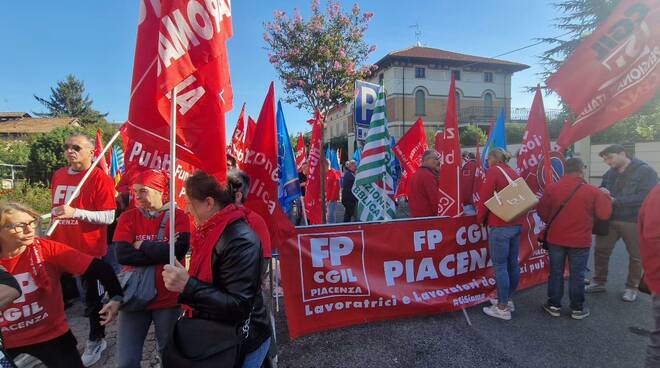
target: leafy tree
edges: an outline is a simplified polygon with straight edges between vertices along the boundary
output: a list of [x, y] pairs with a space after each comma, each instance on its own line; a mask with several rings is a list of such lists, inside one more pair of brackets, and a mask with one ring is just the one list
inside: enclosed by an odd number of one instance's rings
[[28, 163], [29, 159], [29, 152], [30, 148], [28, 142], [18, 141], [13, 141], [0, 144], [0, 163], [10, 164], [17, 165], [24, 165]]
[[319, 0], [313, 0], [311, 7], [312, 15], [305, 21], [296, 9], [293, 18], [288, 18], [283, 11], [275, 11], [273, 21], [265, 23], [264, 39], [266, 43], [270, 62], [276, 69], [284, 86], [284, 101], [305, 109], [312, 114], [317, 110], [324, 116], [334, 107], [346, 104], [352, 100], [354, 81], [370, 76], [375, 67], [363, 64], [369, 54], [375, 50], [375, 46], [368, 45], [363, 39], [369, 21], [373, 14], [368, 12], [362, 13], [358, 4], [354, 5], [350, 13], [343, 13], [339, 2], [335, 0], [328, 0], [326, 12], [322, 13], [319, 8]]
[[505, 126], [506, 130], [507, 144], [514, 144], [522, 142], [522, 138], [526, 129], [526, 124], [514, 123], [510, 123]]
[[49, 189], [46, 185], [40, 183], [38, 184], [29, 184], [24, 182], [14, 189], [2, 191], [0, 196], [3, 201], [14, 202], [18, 202], [28, 206], [42, 214], [49, 213], [51, 209], [51, 193]]
[[87, 126], [80, 128], [58, 128], [48, 133], [39, 135], [34, 138], [30, 144], [29, 159], [27, 164], [26, 177], [32, 184], [40, 183], [46, 185], [50, 185], [50, 180], [53, 173], [59, 168], [67, 165], [64, 155], [63, 144], [69, 136], [79, 133], [83, 133], [92, 138], [95, 137], [97, 129], [101, 129], [103, 133], [103, 144], [107, 143], [113, 133], [117, 128], [107, 123], [101, 123]]
[[46, 99], [34, 95], [34, 98], [43, 105], [49, 111], [42, 113], [33, 113], [41, 117], [75, 117], [80, 119], [82, 125], [87, 125], [101, 122], [105, 122], [105, 117], [108, 114], [103, 114], [92, 108], [93, 101], [85, 93], [84, 83], [71, 74], [69, 74], [64, 81], [59, 81], [56, 88], [51, 88], [51, 95]]
[[482, 146], [486, 143], [486, 133], [482, 129], [475, 125], [467, 125], [469, 126], [459, 128], [460, 145], [464, 147], [467, 146], [476, 146], [477, 142]]

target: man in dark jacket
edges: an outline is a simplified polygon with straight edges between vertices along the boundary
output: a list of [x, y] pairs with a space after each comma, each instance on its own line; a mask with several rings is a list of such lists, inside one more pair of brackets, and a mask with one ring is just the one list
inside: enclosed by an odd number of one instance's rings
[[357, 203], [357, 199], [352, 192], [352, 188], [355, 180], [355, 173], [357, 169], [356, 161], [351, 160], [346, 162], [345, 166], [346, 170], [343, 177], [341, 181], [341, 185], [342, 189], [341, 194], [341, 202], [345, 209], [343, 222], [351, 222], [354, 216]]
[[440, 162], [440, 154], [435, 150], [426, 150], [423, 154], [420, 168], [411, 176], [408, 185], [408, 198], [410, 211], [412, 217], [417, 217], [436, 216], [438, 212], [438, 190]]
[[657, 173], [647, 164], [635, 158], [628, 157], [623, 146], [616, 144], [603, 149], [599, 154], [610, 168], [603, 177], [601, 190], [612, 198], [613, 210], [609, 225], [608, 235], [596, 235], [596, 241], [594, 259], [595, 270], [592, 284], [586, 287], [587, 293], [604, 292], [608, 274], [609, 258], [616, 243], [619, 239], [623, 239], [629, 255], [629, 267], [625, 290], [622, 296], [623, 301], [631, 302], [636, 300], [638, 288], [642, 273], [637, 226], [638, 213], [643, 201], [658, 181]]

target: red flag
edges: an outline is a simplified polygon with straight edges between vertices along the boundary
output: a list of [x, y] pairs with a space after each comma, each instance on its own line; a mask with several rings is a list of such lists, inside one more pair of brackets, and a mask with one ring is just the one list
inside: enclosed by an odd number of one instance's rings
[[238, 118], [236, 126], [232, 135], [232, 139], [231, 144], [229, 148], [229, 154], [233, 156], [236, 160], [238, 167], [241, 168], [244, 159], [245, 139], [246, 134], [245, 123], [245, 113], [246, 107], [244, 103]]
[[247, 128], [245, 138], [245, 145], [246, 147], [250, 145], [252, 141], [253, 140], [257, 130], [257, 124], [252, 117], [248, 116]]
[[483, 182], [485, 178], [485, 171], [483, 166], [483, 162], [480, 158], [480, 148], [479, 143], [477, 140], [476, 151], [476, 157], [477, 157], [476, 161], [477, 165], [474, 178], [472, 192], [472, 196], [475, 208], [480, 199], [479, 194], [480, 187]]
[[[95, 141], [95, 144], [94, 159], [97, 159], [100, 154], [103, 150], [102, 133], [100, 129], [97, 129]], [[98, 167], [102, 170], [107, 174], [109, 174], [109, 170], [107, 162], [105, 157], [102, 157], [99, 163], [98, 162]]]
[[435, 150], [441, 154], [442, 154], [442, 149], [444, 145], [444, 131], [436, 131], [435, 135], [434, 148]]
[[418, 118], [411, 128], [402, 136], [393, 148], [394, 153], [400, 162], [403, 169], [401, 180], [397, 188], [396, 198], [407, 196], [407, 183], [410, 176], [414, 174], [416, 170], [420, 167], [423, 154], [428, 148], [425, 131], [422, 118]]
[[305, 209], [309, 225], [323, 223], [322, 214], [321, 181], [321, 169], [320, 165], [321, 155], [321, 141], [323, 133], [323, 123], [321, 115], [317, 112], [314, 119], [307, 121], [313, 126], [308, 159], [309, 171], [307, 178], [306, 194], [304, 198]]
[[452, 75], [449, 92], [445, 122], [445, 127], [442, 139], [441, 155], [443, 160], [440, 170], [440, 180], [438, 188], [439, 192], [438, 215], [443, 216], [457, 217], [463, 213], [461, 201], [459, 180], [460, 181], [461, 160], [457, 113], [456, 108], [455, 80]]
[[306, 149], [302, 132], [299, 135], [296, 151], [295, 156], [296, 166], [298, 171], [302, 171], [302, 164], [305, 162], [306, 158]]
[[283, 211], [278, 200], [278, 159], [274, 83], [271, 83], [258, 118], [258, 125], [261, 133], [246, 147], [243, 170], [251, 179], [249, 194], [245, 205], [258, 213], [267, 222], [273, 245], [280, 245], [293, 230], [293, 226]]
[[232, 35], [231, 9], [228, 0], [204, 1], [169, 0], [145, 2], [140, 10], [129, 112], [126, 134], [135, 139], [162, 152], [169, 152], [170, 91], [177, 86], [177, 154], [179, 158], [223, 180], [226, 175], [226, 154], [217, 147], [226, 147], [224, 113], [232, 107], [232, 94], [225, 41]]
[[606, 128], [634, 113], [655, 95], [660, 84], [660, 19], [660, 3], [656, 0], [622, 0], [609, 17], [590, 35], [577, 48], [564, 63], [560, 69], [548, 78], [546, 84], [561, 96], [571, 109], [578, 115], [574, 122], [563, 129], [557, 144], [565, 148], [576, 141]]
[[552, 181], [552, 167], [550, 164], [550, 143], [540, 86], [537, 86], [534, 99], [531, 106], [525, 133], [523, 136], [522, 146], [518, 155], [517, 162], [517, 171], [527, 183], [532, 191], [539, 197], [542, 195], [545, 184]]

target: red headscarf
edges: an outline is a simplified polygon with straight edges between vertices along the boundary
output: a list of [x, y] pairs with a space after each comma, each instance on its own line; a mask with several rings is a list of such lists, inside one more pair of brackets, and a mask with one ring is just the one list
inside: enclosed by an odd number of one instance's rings
[[168, 194], [169, 182], [169, 177], [167, 172], [161, 170], [149, 169], [138, 174], [135, 179], [134, 184], [137, 184], [145, 186], [163, 193], [163, 202], [169, 202]]

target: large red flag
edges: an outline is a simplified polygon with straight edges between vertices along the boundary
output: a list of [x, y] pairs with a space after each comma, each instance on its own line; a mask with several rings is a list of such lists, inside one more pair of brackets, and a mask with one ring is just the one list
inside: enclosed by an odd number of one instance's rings
[[242, 169], [242, 163], [244, 159], [245, 139], [246, 134], [245, 123], [245, 113], [246, 107], [244, 103], [237, 121], [236, 126], [232, 135], [231, 145], [230, 145], [228, 153], [233, 156], [236, 160], [238, 167]]
[[283, 211], [278, 200], [278, 186], [279, 180], [276, 118], [274, 84], [271, 83], [258, 118], [258, 125], [261, 133], [246, 147], [243, 165], [243, 170], [251, 179], [249, 194], [245, 205], [255, 211], [267, 222], [273, 245], [277, 246], [282, 243], [293, 229], [293, 226]]
[[479, 142], [477, 142], [476, 149], [476, 155], [477, 159], [476, 160], [477, 165], [475, 171], [473, 184], [472, 193], [473, 202], [476, 209], [477, 204], [480, 200], [479, 193], [480, 188], [485, 178], [485, 172], [483, 162], [480, 158], [480, 147]]
[[246, 147], [250, 145], [253, 140], [257, 130], [257, 124], [251, 116], [248, 116], [247, 123], [246, 133], [245, 138], [245, 143]]
[[436, 131], [435, 136], [434, 144], [434, 148], [438, 153], [442, 154], [442, 150], [444, 146], [444, 131]]
[[[103, 150], [102, 133], [100, 129], [97, 129], [95, 141], [94, 158], [95, 159], [97, 159], [99, 155]], [[102, 157], [97, 166], [107, 174], [109, 174], [109, 171], [107, 162], [105, 157]]]
[[537, 86], [534, 99], [531, 106], [525, 133], [523, 136], [522, 146], [518, 155], [517, 162], [517, 170], [521, 177], [526, 181], [530, 188], [538, 197], [542, 196], [545, 184], [552, 181], [552, 167], [550, 164], [550, 142], [540, 87]]
[[428, 146], [423, 121], [420, 116], [413, 125], [399, 140], [393, 148], [394, 153], [400, 162], [403, 169], [402, 176], [397, 189], [396, 198], [407, 196], [407, 183], [409, 179], [420, 166], [423, 153], [427, 150]]
[[170, 92], [176, 85], [177, 93], [177, 154], [179, 158], [223, 180], [226, 175], [226, 156], [224, 150], [217, 147], [226, 147], [224, 112], [232, 108], [232, 92], [229, 75], [229, 68], [225, 43], [232, 34], [231, 9], [229, 0], [198, 1], [182, 0], [142, 1], [140, 9], [129, 113], [129, 117], [125, 131], [127, 135], [139, 141], [142, 145], [153, 147], [161, 152], [169, 152]]
[[300, 132], [299, 136], [296, 150], [295, 155], [296, 166], [298, 171], [302, 171], [302, 164], [305, 162], [306, 158], [306, 149], [302, 132]]
[[660, 84], [660, 19], [660, 3], [656, 0], [622, 0], [609, 17], [589, 36], [583, 41], [564, 63], [560, 69], [548, 78], [546, 84], [559, 94], [562, 98], [578, 116], [560, 135], [558, 145], [565, 148], [576, 141], [606, 128], [634, 113], [655, 95]]
[[445, 127], [442, 139], [441, 155], [443, 160], [440, 170], [440, 179], [438, 188], [439, 194], [438, 215], [454, 217], [461, 215], [463, 211], [461, 201], [459, 180], [460, 181], [461, 160], [457, 113], [456, 107], [455, 81], [452, 74], [449, 92], [445, 122]]
[[308, 174], [306, 192], [304, 199], [305, 209], [309, 225], [323, 223], [322, 215], [321, 180], [321, 141], [323, 133], [323, 120], [320, 114], [317, 112], [314, 119], [308, 121], [312, 126], [312, 135], [310, 145], [308, 160], [309, 173]]

